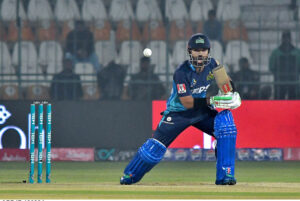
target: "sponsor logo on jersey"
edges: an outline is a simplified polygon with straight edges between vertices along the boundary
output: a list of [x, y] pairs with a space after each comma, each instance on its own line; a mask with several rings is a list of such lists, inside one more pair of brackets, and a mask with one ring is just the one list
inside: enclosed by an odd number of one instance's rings
[[203, 92], [203, 91], [207, 91], [207, 90], [210, 85], [206, 85], [208, 86], [204, 86], [197, 88], [196, 88], [192, 90], [192, 94], [199, 94]]
[[185, 84], [177, 84], [177, 90], [179, 94], [181, 94], [186, 93], [186, 88]]
[[212, 72], [209, 72], [208, 76], [206, 78], [207, 81], [214, 79], [214, 76]]
[[193, 87], [195, 86], [197, 82], [196, 79], [193, 78], [192, 82], [190, 86]]
[[165, 122], [165, 120], [162, 121], [162, 123], [170, 124], [174, 124], [172, 121], [172, 117], [167, 117]]

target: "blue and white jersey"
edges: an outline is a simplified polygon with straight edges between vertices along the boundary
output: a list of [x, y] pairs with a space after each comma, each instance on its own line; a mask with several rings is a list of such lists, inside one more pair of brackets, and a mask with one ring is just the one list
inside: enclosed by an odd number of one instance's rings
[[189, 110], [195, 110], [193, 109], [188, 109], [183, 106], [180, 101], [178, 97], [191, 96], [195, 98], [206, 98], [206, 92], [211, 83], [214, 79], [212, 71], [214, 68], [218, 66], [215, 59], [211, 58], [210, 64], [206, 65], [202, 72], [197, 73], [193, 65], [187, 60], [182, 63], [177, 69], [174, 74], [173, 79], [173, 85], [171, 95], [167, 102], [167, 108], [164, 114], [171, 112], [179, 112]]

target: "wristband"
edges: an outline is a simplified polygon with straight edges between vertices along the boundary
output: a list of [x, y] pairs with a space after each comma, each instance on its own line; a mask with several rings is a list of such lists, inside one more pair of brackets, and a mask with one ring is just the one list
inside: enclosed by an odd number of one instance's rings
[[194, 98], [194, 104], [193, 108], [197, 110], [198, 109], [203, 108], [207, 106], [207, 102], [206, 98]]

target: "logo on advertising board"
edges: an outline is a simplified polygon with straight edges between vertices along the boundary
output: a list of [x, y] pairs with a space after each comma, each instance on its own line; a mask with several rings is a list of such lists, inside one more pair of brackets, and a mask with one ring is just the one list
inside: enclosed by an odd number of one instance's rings
[[188, 156], [188, 150], [182, 149], [177, 149], [174, 154], [175, 158], [175, 160], [183, 161], [187, 160]]
[[237, 152], [237, 156], [238, 160], [243, 160], [241, 161], [246, 160], [250, 160], [251, 158], [251, 150], [249, 149], [237, 149], [236, 152]]
[[114, 155], [114, 161], [128, 161], [130, 160], [135, 156], [136, 152], [135, 150], [124, 150], [122, 151], [116, 151]]
[[284, 160], [300, 160], [300, 148], [284, 148], [283, 150], [284, 156]]
[[2, 149], [0, 152], [0, 161], [28, 161], [29, 159], [29, 150], [13, 149]]
[[265, 160], [265, 153], [264, 149], [252, 149], [253, 153], [253, 159], [259, 161]]
[[164, 155], [163, 160], [169, 161], [172, 160], [173, 156], [173, 154], [171, 150], [172, 149], [167, 149]]
[[92, 148], [53, 148], [52, 151], [51, 156], [52, 160], [57, 161], [94, 161], [94, 149]]
[[198, 161], [202, 160], [202, 150], [200, 149], [192, 149], [190, 150], [191, 156], [191, 160], [194, 161]]
[[215, 161], [216, 160], [215, 155], [215, 150], [211, 149], [204, 149], [203, 152], [204, 150], [203, 157], [205, 161]]
[[[20, 128], [16, 126], [12, 125], [8, 125], [0, 128], [0, 149], [3, 149], [2, 140], [4, 134], [9, 130], [15, 130], [19, 135], [20, 139], [20, 143], [19, 148], [22, 149], [26, 149], [26, 136], [23, 130]], [[0, 105], [0, 125], [3, 125], [6, 121], [6, 120], [12, 116], [12, 114], [8, 111], [4, 105]]]
[[268, 151], [267, 149], [267, 154], [269, 159], [271, 160], [275, 160], [277, 161], [282, 160], [282, 154], [283, 156], [282, 151], [281, 149], [269, 149]]
[[5, 122], [11, 115], [11, 113], [7, 110], [6, 109], [4, 105], [0, 105], [0, 125], [5, 123]]
[[109, 161], [113, 161], [114, 159], [114, 157], [115, 149], [99, 149], [95, 151], [95, 159], [98, 160]]
[[177, 90], [179, 94], [181, 94], [186, 93], [186, 88], [185, 84], [177, 84]]

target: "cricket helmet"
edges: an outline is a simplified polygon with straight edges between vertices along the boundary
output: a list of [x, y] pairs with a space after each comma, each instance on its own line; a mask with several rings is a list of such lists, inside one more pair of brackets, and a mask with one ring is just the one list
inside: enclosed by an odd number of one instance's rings
[[[198, 68], [202, 68], [209, 64], [211, 59], [210, 51], [211, 45], [210, 47], [210, 42], [207, 36], [201, 33], [197, 33], [197, 34], [192, 35], [188, 42], [187, 49], [187, 50], [189, 57], [190, 62], [194, 67]], [[204, 50], [208, 50], [208, 54], [207, 57], [200, 56], [196, 57], [193, 57], [191, 52], [192, 50], [197, 51]], [[202, 60], [201, 64], [197, 61]]]

